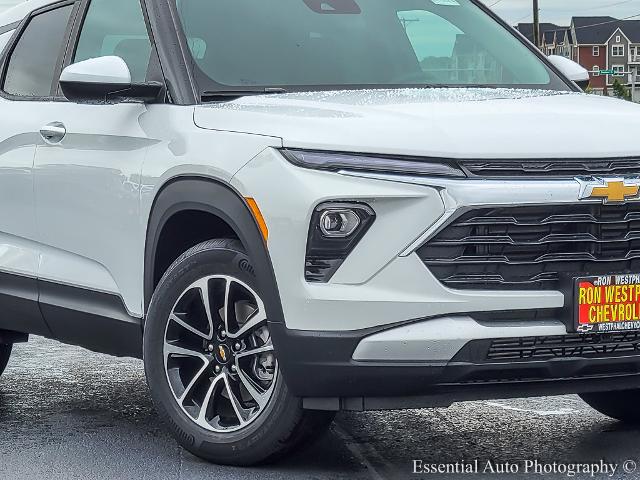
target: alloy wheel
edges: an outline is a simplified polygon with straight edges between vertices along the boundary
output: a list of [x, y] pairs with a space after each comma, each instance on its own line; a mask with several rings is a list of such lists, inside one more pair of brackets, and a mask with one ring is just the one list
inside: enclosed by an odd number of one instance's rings
[[184, 290], [173, 307], [165, 330], [163, 351], [166, 376], [176, 402], [192, 421], [206, 430], [221, 433], [237, 431], [254, 422], [265, 410], [272, 396], [278, 373], [278, 366], [268, 327], [264, 304], [258, 294], [249, 286], [236, 278], [222, 275], [215, 275], [200, 279]]

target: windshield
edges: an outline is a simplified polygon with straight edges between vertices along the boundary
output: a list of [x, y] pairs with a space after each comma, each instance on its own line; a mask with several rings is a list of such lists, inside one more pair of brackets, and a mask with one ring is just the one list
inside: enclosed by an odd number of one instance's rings
[[289, 90], [307, 90], [335, 88], [442, 86], [472, 86], [569, 89], [527, 46], [470, 0], [175, 0], [193, 60], [196, 80], [201, 91], [240, 90], [257, 90], [274, 87]]

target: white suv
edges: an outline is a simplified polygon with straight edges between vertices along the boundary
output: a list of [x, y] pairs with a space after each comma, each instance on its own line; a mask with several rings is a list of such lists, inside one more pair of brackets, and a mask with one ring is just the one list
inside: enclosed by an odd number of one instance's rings
[[630, 103], [583, 94], [572, 80], [589, 79], [566, 58], [548, 59], [475, 0], [31, 0], [0, 16], [0, 40], [3, 49], [0, 113], [0, 371], [4, 368], [12, 346], [33, 333], [113, 355], [142, 357], [157, 410], [184, 448], [218, 463], [250, 464], [279, 457], [323, 430], [337, 411], [442, 406], [461, 400], [576, 392], [601, 411], [622, 420], [639, 421], [640, 349], [640, 108]]

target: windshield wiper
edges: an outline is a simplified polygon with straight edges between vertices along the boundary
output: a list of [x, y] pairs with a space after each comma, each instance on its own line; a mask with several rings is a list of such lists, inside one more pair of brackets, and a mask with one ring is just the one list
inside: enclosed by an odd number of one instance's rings
[[201, 99], [203, 102], [224, 101], [231, 101], [246, 96], [277, 94], [287, 93], [286, 89], [274, 87], [270, 87], [262, 89], [232, 90], [206, 91], [201, 94]]

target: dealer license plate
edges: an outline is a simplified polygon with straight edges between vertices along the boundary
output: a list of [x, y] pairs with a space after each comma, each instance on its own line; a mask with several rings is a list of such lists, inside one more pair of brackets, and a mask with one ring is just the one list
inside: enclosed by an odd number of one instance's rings
[[576, 280], [575, 308], [576, 314], [575, 326], [577, 331], [583, 333], [614, 332], [636, 330], [640, 330], [640, 274], [620, 274], [580, 278]]

